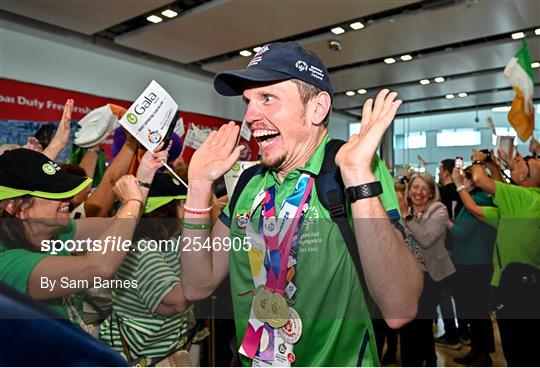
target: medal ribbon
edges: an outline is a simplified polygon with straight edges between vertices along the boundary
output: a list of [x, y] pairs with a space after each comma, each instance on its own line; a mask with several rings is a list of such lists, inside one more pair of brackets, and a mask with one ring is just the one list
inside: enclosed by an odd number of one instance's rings
[[[292, 239], [295, 234], [302, 212], [304, 206], [310, 197], [314, 179], [306, 174], [302, 174], [297, 183], [295, 191], [292, 195], [285, 200], [279, 214], [279, 222], [276, 221], [275, 198], [275, 187], [271, 187], [267, 192], [263, 203], [264, 229], [264, 237], [267, 248], [267, 253], [265, 257], [265, 266], [268, 271], [267, 276], [266, 289], [284, 296], [284, 292], [287, 272], [287, 265], [292, 243]], [[278, 227], [273, 229], [268, 229], [269, 226]], [[291, 215], [294, 210], [294, 215], [291, 219]]]
[[[270, 243], [267, 243], [268, 251], [264, 259], [265, 267], [270, 271], [266, 274], [273, 274], [274, 285], [281, 285], [281, 294], [284, 294], [283, 290], [287, 277], [287, 265], [292, 246], [293, 255], [295, 259], [297, 254], [296, 249], [298, 247], [300, 238], [299, 233], [298, 224], [303, 222], [303, 218], [307, 211], [303, 211], [303, 207], [309, 201], [314, 180], [306, 174], [302, 174], [298, 181], [295, 191], [290, 197], [286, 198], [281, 209], [288, 203], [292, 204], [296, 209], [294, 220], [294, 224], [290, 224], [284, 237], [281, 243], [285, 245], [280, 253], [278, 234], [274, 234]], [[259, 347], [261, 336], [266, 324], [259, 321], [254, 315], [252, 305], [250, 313], [248, 324], [239, 352], [249, 358], [254, 359]], [[251, 212], [252, 213], [259, 204], [263, 203], [263, 214], [260, 219], [262, 224], [265, 217], [274, 217], [274, 226], [279, 226], [275, 221], [275, 186], [266, 191], [266, 195], [262, 195], [264, 192], [258, 194], [255, 199]], [[267, 254], [271, 251], [278, 252], [273, 254], [274, 259], [273, 266], [271, 261], [272, 257]], [[259, 232], [263, 232], [263, 226], [259, 226]], [[259, 286], [258, 282], [254, 279], [255, 287]], [[295, 278], [293, 274], [290, 281]], [[283, 230], [277, 232], [283, 234]], [[252, 269], [252, 275], [256, 274]], [[284, 269], [284, 273], [279, 271]], [[247, 226], [250, 228], [251, 224]], [[266, 236], [264, 238], [266, 242]]]

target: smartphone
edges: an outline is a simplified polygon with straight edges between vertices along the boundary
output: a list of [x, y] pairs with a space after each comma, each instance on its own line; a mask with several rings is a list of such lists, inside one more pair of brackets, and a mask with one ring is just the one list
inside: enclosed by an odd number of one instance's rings
[[461, 156], [457, 156], [455, 160], [455, 167], [459, 169], [460, 170], [460, 174], [463, 175], [463, 158]]

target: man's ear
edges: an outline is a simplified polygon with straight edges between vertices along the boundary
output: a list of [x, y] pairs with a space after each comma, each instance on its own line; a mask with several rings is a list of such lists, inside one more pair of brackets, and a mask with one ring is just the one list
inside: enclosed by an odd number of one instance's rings
[[328, 113], [331, 107], [331, 100], [330, 95], [326, 92], [320, 92], [314, 100], [315, 106], [315, 110], [312, 119], [312, 125], [321, 125]]
[[28, 214], [26, 209], [20, 209], [16, 214], [15, 202], [14, 200], [10, 200], [4, 209], [4, 210], [12, 216], [19, 218], [24, 220], [28, 218]]

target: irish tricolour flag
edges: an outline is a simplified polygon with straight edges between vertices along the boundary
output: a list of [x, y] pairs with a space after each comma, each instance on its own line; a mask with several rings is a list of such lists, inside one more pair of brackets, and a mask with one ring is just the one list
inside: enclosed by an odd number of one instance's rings
[[512, 103], [511, 109], [508, 115], [508, 119], [510, 123], [515, 129], [520, 140], [525, 141], [531, 136], [534, 129], [534, 106], [532, 101], [534, 90], [534, 75], [531, 66], [531, 58], [525, 41], [523, 39], [521, 48], [509, 62], [505, 68], [504, 73], [508, 81], [512, 85], [516, 95]]

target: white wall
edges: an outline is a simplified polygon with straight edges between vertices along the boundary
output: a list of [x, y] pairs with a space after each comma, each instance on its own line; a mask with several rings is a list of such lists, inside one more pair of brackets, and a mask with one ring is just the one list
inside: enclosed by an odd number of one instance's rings
[[[496, 127], [510, 127], [507, 118], [507, 113], [493, 112], [490, 109], [478, 110], [478, 115], [479, 123], [475, 122], [476, 111], [459, 112], [447, 114], [397, 119], [394, 123], [394, 134], [406, 134], [407, 132], [426, 131], [427, 140], [426, 144], [426, 148], [414, 149], [395, 149], [395, 166], [403, 164], [410, 164], [417, 167], [420, 165], [416, 155], [421, 155], [423, 159], [430, 163], [426, 170], [435, 175], [437, 171], [440, 161], [447, 158], [454, 158], [461, 155], [465, 161], [470, 161], [471, 152], [473, 148], [480, 149], [493, 149], [492, 138], [492, 134], [486, 123], [486, 117], [491, 116]], [[443, 129], [459, 129], [462, 128], [470, 128], [481, 131], [481, 144], [476, 146], [437, 147], [436, 143], [436, 136], [439, 131]], [[528, 142], [524, 143], [517, 139], [516, 141], [519, 152], [523, 154], [528, 154]], [[540, 132], [539, 132], [537, 123], [537, 129], [534, 134], [538, 140]], [[537, 108], [536, 120], [540, 119], [538, 108]]]
[[230, 98], [222, 97], [213, 90], [211, 77], [195, 74], [168, 63], [160, 63], [94, 44], [87, 39], [70, 33], [62, 34], [18, 24], [5, 20], [0, 20], [0, 76], [11, 79], [73, 90], [96, 95], [121, 99], [134, 100], [152, 79], [158, 81], [173, 97], [183, 110], [229, 118], [241, 119], [244, 108], [240, 98]]

